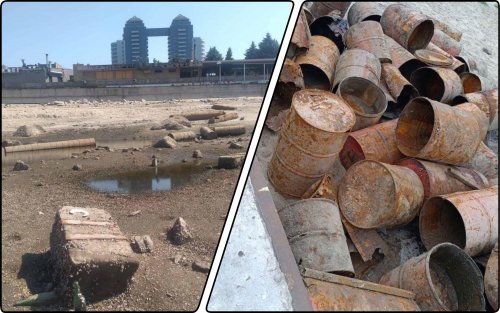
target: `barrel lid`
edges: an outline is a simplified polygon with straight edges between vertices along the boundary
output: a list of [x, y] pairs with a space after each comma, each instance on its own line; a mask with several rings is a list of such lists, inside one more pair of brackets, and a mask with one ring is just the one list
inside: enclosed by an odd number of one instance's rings
[[316, 89], [306, 89], [296, 92], [293, 97], [292, 105], [297, 113], [305, 122], [314, 127], [327, 132], [347, 132], [355, 125], [355, 115], [350, 106], [346, 104], [342, 98], [328, 91]]
[[420, 49], [415, 51], [415, 55], [417, 59], [425, 63], [430, 65], [441, 66], [448, 66], [452, 65], [453, 61], [451, 55], [445, 55], [441, 53], [438, 53], [438, 52], [425, 49]]

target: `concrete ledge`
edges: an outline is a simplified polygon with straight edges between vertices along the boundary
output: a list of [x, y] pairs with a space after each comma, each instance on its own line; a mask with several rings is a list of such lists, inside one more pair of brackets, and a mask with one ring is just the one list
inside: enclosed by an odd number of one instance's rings
[[14, 104], [25, 103], [47, 103], [53, 101], [60, 101], [77, 100], [85, 98], [89, 100], [97, 100], [102, 99], [106, 100], [119, 101], [124, 99], [137, 101], [143, 99], [150, 101], [159, 101], [173, 98], [180, 99], [209, 98], [242, 97], [253, 97], [264, 96], [267, 84], [234, 84], [232, 85], [212, 85], [190, 86], [148, 86], [126, 87], [94, 88], [54, 88], [32, 89], [2, 89], [2, 103]]

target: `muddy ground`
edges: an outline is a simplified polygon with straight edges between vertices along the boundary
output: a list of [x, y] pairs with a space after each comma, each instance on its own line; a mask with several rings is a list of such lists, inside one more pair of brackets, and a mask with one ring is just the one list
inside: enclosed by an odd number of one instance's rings
[[[89, 152], [72, 152], [67, 155], [41, 158], [31, 154], [26, 161], [31, 167], [29, 171], [13, 172], [12, 158], [3, 158], [2, 167], [2, 310], [26, 310], [33, 309], [68, 310], [67, 306], [57, 304], [47, 307], [13, 307], [14, 303], [28, 296], [50, 289], [51, 275], [49, 257], [49, 236], [56, 211], [65, 205], [103, 208], [111, 214], [124, 234], [128, 236], [149, 234], [154, 242], [154, 251], [149, 254], [137, 254], [141, 265], [127, 292], [103, 301], [88, 305], [89, 310], [194, 310], [197, 306], [208, 274], [192, 270], [193, 261], [211, 262], [213, 257], [238, 178], [240, 170], [216, 169], [217, 156], [245, 151], [229, 149], [229, 142], [236, 141], [246, 149], [262, 98], [238, 98], [234, 99], [213, 99], [209, 102], [183, 100], [173, 103], [97, 103], [86, 105], [72, 103], [59, 106], [25, 105], [10, 105], [2, 108], [2, 140], [13, 139], [26, 143], [94, 137], [98, 146], [110, 146], [112, 151], [91, 148]], [[179, 105], [185, 108], [208, 109], [214, 102], [237, 105], [237, 113], [246, 118], [242, 121], [229, 121], [220, 124], [245, 124], [248, 134], [236, 137], [227, 137], [209, 141], [179, 143], [176, 149], [155, 149], [150, 144], [168, 133], [164, 130], [149, 131], [150, 126], [180, 112]], [[135, 170], [148, 169], [154, 153], [160, 160], [160, 167], [178, 164], [200, 163], [206, 170], [195, 176], [189, 184], [167, 191], [126, 194], [93, 191], [86, 183], [92, 178]], [[194, 241], [181, 246], [172, 245], [166, 238], [166, 233], [178, 216], [183, 217], [194, 231]], [[27, 124], [42, 125], [48, 132], [35, 137], [21, 138], [11, 136], [16, 127]], [[197, 149], [201, 150], [204, 156], [202, 160], [192, 159], [192, 152]], [[82, 171], [71, 170], [74, 164], [82, 164]], [[205, 121], [194, 123], [192, 130], [196, 131]], [[127, 214], [141, 209], [140, 214], [131, 217]], [[172, 259], [181, 256], [178, 264]], [[123, 152], [122, 148], [137, 148]]]

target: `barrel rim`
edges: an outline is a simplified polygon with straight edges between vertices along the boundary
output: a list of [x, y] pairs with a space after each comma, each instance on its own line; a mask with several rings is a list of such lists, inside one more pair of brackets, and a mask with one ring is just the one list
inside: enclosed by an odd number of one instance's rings
[[341, 88], [342, 84], [349, 80], [358, 81], [363, 81], [363, 83], [366, 83], [372, 87], [383, 97], [382, 106], [378, 111], [378, 113], [367, 113], [356, 110], [350, 106], [348, 102], [344, 100], [350, 108], [354, 111], [355, 115], [368, 118], [376, 118], [382, 115], [387, 109], [388, 103], [387, 98], [384, 91], [376, 84], [370, 80], [363, 77], [351, 76], [352, 77], [347, 77], [343, 79], [339, 82], [337, 90], [338, 95], [343, 99], [341, 95]]

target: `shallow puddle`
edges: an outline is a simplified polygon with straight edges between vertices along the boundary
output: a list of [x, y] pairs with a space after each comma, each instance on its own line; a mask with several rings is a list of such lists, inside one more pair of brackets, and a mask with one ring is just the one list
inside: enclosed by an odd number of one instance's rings
[[201, 174], [207, 170], [208, 162], [195, 162], [193, 163], [183, 163], [174, 165], [158, 167], [156, 168], [152, 167], [144, 170], [126, 172], [117, 174], [112, 176], [107, 176], [95, 178], [86, 183], [91, 189], [100, 192], [135, 193], [133, 194], [155, 191], [166, 191], [195, 181], [200, 178]]

